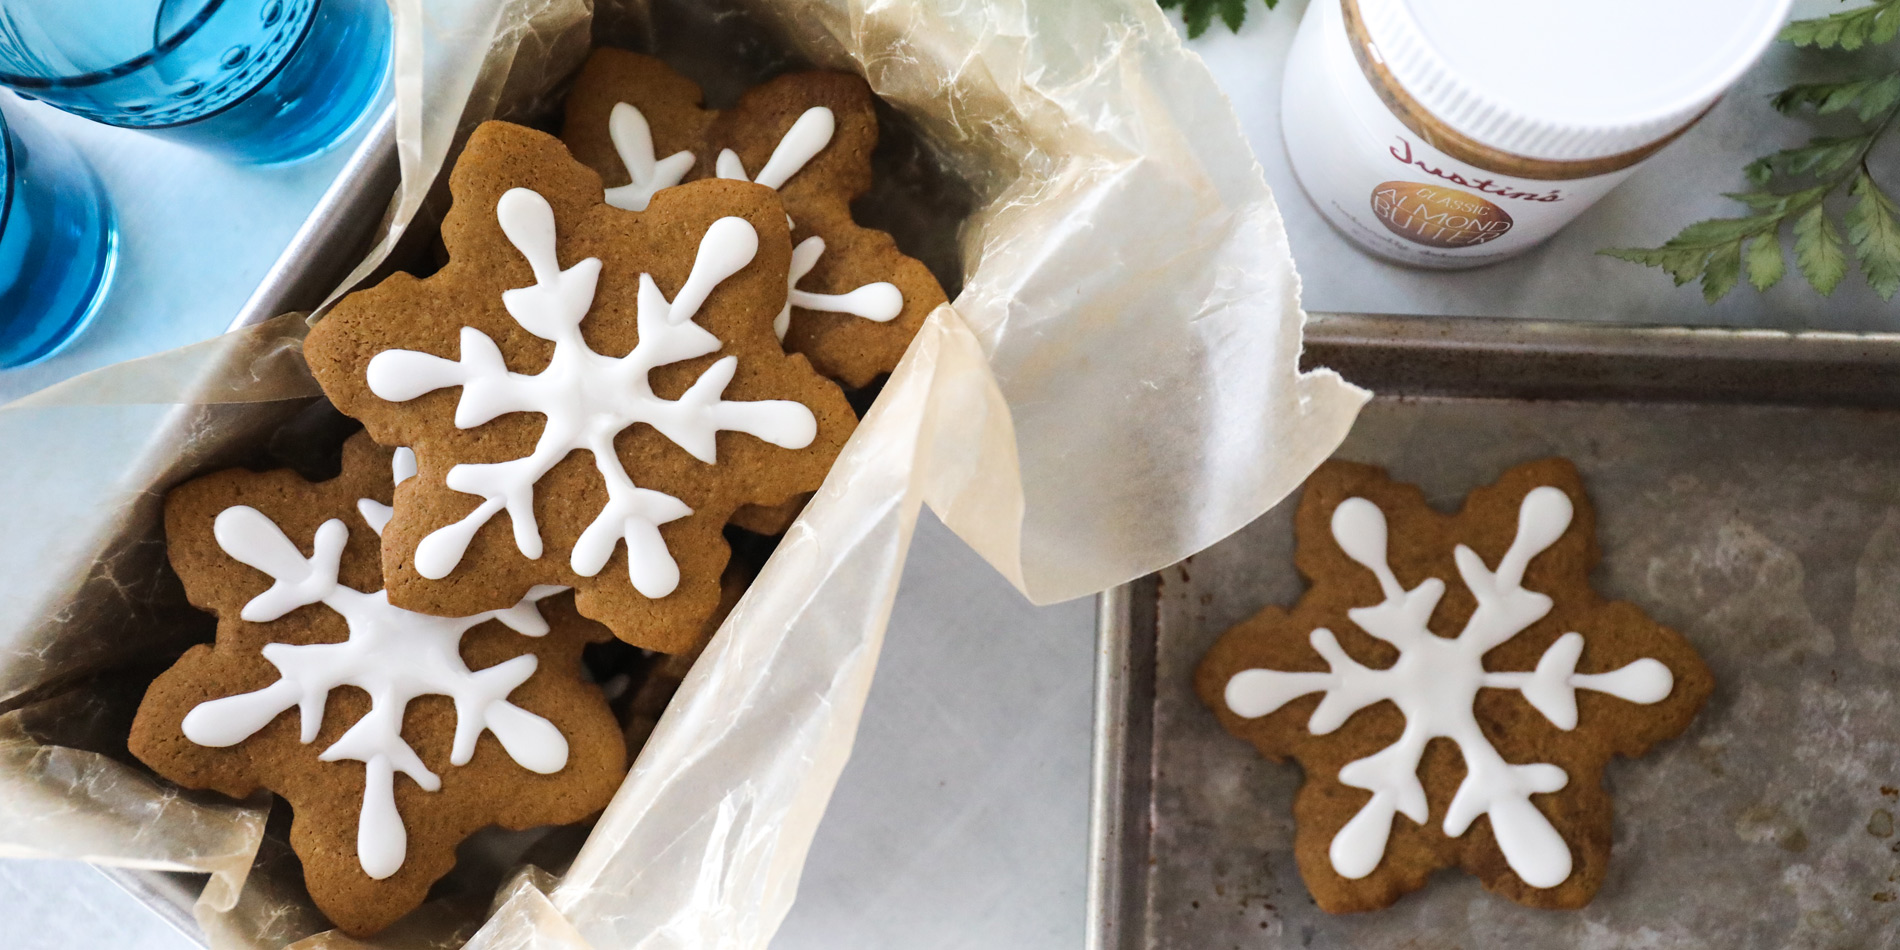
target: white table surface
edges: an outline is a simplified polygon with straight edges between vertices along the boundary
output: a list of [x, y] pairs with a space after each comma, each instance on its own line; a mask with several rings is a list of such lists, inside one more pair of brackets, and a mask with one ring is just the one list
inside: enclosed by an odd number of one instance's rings
[[[1083, 936], [1094, 613], [1088, 600], [1041, 609], [1030, 606], [928, 514], [912, 552], [858, 743], [815, 844], [797, 903], [773, 948], [891, 947], [906, 950], [1073, 950]], [[1547, 246], [1516, 261], [1465, 274], [1433, 274], [1383, 264], [1351, 248], [1321, 221], [1292, 181], [1278, 137], [1278, 65], [1304, 1], [1286, 0], [1271, 14], [1258, 7], [1238, 37], [1218, 27], [1193, 43], [1228, 91], [1283, 207], [1309, 310], [1460, 314], [1671, 323], [1896, 329], [1895, 310], [1854, 284], [1823, 301], [1794, 279], [1769, 296], [1742, 291], [1708, 308], [1694, 288], [1674, 289], [1660, 273], [1593, 256], [1600, 246], [1660, 242], [1687, 221], [1735, 210], [1715, 194], [1737, 188], [1741, 164], [1762, 150], [1803, 140], [1806, 129], [1767, 110], [1763, 94], [1784, 83], [1790, 57], [1778, 52], [1697, 128]], [[220, 262], [212, 278], [182, 282], [174, 275], [191, 272], [143, 249], [129, 248], [111, 308], [81, 345], [42, 368], [0, 378], [0, 401], [96, 365], [188, 341], [220, 330], [313, 202], [341, 157], [335, 154], [290, 170], [215, 168], [165, 184], [183, 211], [176, 220], [146, 219], [141, 229], [170, 227], [195, 239], [167, 252]], [[20, 950], [99, 946], [181, 950], [189, 944], [84, 866], [0, 860], [0, 946]], [[113, 141], [97, 161], [114, 189], [138, 188], [139, 146]], [[83, 146], [93, 131], [76, 124]]]

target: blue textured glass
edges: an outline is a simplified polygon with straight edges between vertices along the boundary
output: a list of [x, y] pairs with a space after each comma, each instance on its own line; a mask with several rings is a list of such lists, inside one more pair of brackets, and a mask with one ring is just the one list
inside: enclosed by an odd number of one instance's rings
[[0, 368], [26, 365], [52, 356], [77, 334], [96, 311], [110, 279], [116, 244], [110, 211], [91, 168], [69, 145], [17, 116], [11, 125], [0, 115]]
[[0, 83], [73, 113], [111, 125], [140, 129], [258, 163], [288, 162], [315, 155], [347, 135], [375, 98], [388, 72], [390, 24], [385, 0], [0, 0]]

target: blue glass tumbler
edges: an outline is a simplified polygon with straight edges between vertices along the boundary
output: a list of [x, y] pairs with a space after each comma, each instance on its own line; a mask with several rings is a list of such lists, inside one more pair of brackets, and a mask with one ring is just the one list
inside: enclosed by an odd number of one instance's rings
[[116, 239], [108, 204], [90, 167], [70, 145], [33, 124], [26, 115], [0, 116], [0, 369], [26, 365], [50, 357], [83, 328], [103, 299], [114, 262]]
[[385, 0], [0, 0], [0, 83], [69, 112], [113, 126], [145, 130], [260, 165], [290, 162], [316, 155], [348, 134], [378, 95], [388, 71], [391, 28]]

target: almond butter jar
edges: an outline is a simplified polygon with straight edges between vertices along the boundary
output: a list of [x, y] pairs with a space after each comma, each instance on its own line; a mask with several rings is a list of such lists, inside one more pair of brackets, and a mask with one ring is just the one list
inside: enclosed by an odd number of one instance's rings
[[1282, 107], [1283, 132], [1291, 165], [1308, 195], [1337, 229], [1371, 252], [1400, 263], [1433, 268], [1465, 268], [1495, 262], [1529, 249], [1568, 223], [1697, 121], [1773, 40], [1787, 15], [1790, 0], [1311, 0], [1287, 60]]

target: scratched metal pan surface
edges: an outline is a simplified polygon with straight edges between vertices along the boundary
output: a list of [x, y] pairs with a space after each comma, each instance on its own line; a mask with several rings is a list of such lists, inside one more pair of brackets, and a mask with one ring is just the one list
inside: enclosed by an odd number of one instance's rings
[[1294, 865], [1291, 803], [1302, 777], [1297, 764], [1274, 765], [1222, 730], [1192, 691], [1193, 670], [1220, 633], [1269, 604], [1293, 604], [1305, 586], [1293, 567], [1292, 511], [1297, 497], [1192, 560], [1102, 598], [1090, 950], [1613, 948], [1660, 950], [1900, 947], [1900, 453], [1900, 336], [1799, 335], [1338, 315], [1314, 320], [1307, 356], [1379, 391], [1337, 457], [1384, 466], [1445, 511], [1516, 463], [1559, 454], [1579, 465], [1596, 508], [1603, 559], [1592, 580], [1604, 596], [1633, 601], [1692, 640], [1718, 678], [1714, 695], [1689, 731], [1637, 760], [1613, 760], [1604, 776], [1617, 809], [1609, 877], [1592, 904], [1579, 911], [1536, 911], [1485, 892], [1475, 879], [1451, 869], [1383, 911], [1335, 917], [1316, 908]]

